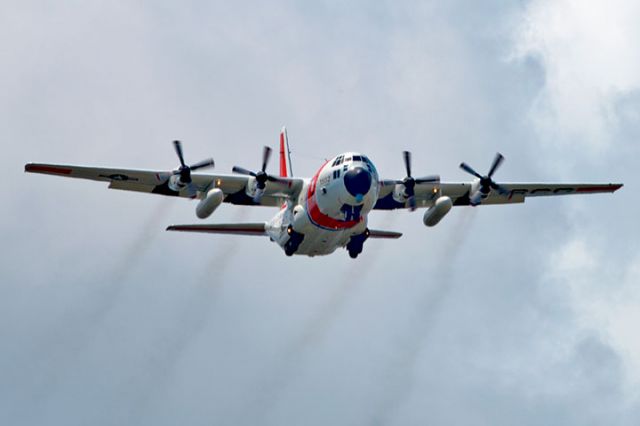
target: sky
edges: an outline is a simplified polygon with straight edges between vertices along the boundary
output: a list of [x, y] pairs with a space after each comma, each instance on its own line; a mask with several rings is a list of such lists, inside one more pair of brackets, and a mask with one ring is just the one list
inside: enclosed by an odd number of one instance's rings
[[[432, 1], [274, 1], [270, 2], [168, 1], [4, 1], [0, 5], [0, 120], [6, 188], [0, 210], [0, 423], [20, 425], [152, 424], [229, 425], [467, 425], [636, 425], [640, 416], [640, 245], [634, 222], [640, 213], [637, 191], [640, 129], [640, 4], [628, 0]], [[311, 176], [325, 159], [349, 150], [366, 152], [384, 178], [403, 178], [402, 150], [412, 150], [414, 175], [439, 173], [445, 182], [469, 179], [457, 166], [462, 160], [483, 171], [498, 150], [507, 158], [495, 177], [501, 182], [623, 182], [626, 187], [614, 194], [530, 200], [521, 205], [456, 208], [435, 228], [423, 227], [421, 212], [373, 212], [369, 226], [405, 233], [398, 241], [368, 241], [356, 262], [341, 249], [329, 257], [288, 257], [268, 239], [164, 233], [167, 224], [197, 222], [193, 201], [108, 190], [104, 184], [22, 173], [25, 162], [42, 162], [168, 170], [178, 164], [170, 141], [182, 139], [188, 163], [212, 156], [218, 172], [230, 172], [232, 166], [259, 167], [262, 145], [276, 146], [281, 125], [287, 125], [295, 176]], [[224, 205], [210, 219], [215, 222], [268, 220], [275, 210]]]

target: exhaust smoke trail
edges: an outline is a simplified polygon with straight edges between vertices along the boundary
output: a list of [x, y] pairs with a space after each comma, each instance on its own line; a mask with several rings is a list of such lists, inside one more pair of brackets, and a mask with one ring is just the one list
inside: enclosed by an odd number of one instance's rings
[[[204, 330], [213, 308], [217, 301], [216, 295], [220, 292], [225, 283], [224, 278], [234, 258], [238, 255], [241, 242], [234, 236], [224, 238], [222, 244], [216, 245], [217, 249], [214, 255], [204, 268], [199, 278], [195, 278], [195, 286], [187, 287], [192, 290], [188, 298], [176, 311], [172, 316], [172, 329], [157, 337], [158, 342], [152, 346], [161, 349], [153, 351], [135, 371], [135, 377], [130, 378], [127, 383], [134, 383], [142, 388], [133, 394], [140, 395], [140, 399], [136, 401], [130, 401], [130, 415], [126, 418], [137, 421], [132, 423], [141, 423], [149, 406], [153, 399], [163, 392], [174, 376], [180, 360], [190, 346]], [[248, 210], [242, 208], [236, 217], [239, 222], [245, 221], [248, 216]], [[215, 236], [204, 235], [203, 237], [211, 237], [215, 243]], [[144, 381], [137, 378], [150, 378]], [[125, 390], [130, 393], [130, 386]]]
[[[356, 294], [358, 289], [362, 283], [367, 282], [368, 276], [373, 270], [382, 251], [384, 241], [370, 241], [364, 246], [368, 256], [356, 260], [347, 267], [345, 273], [339, 275], [343, 278], [334, 289], [326, 302], [306, 324], [299, 335], [294, 338], [289, 345], [284, 348], [276, 366], [272, 369], [272, 373], [256, 388], [257, 392], [249, 404], [252, 410], [246, 413], [253, 417], [242, 423], [251, 424], [268, 423], [264, 420], [278, 403], [278, 398], [287, 388], [297, 375], [298, 371], [304, 367], [306, 354], [323, 341], [343, 309]], [[390, 230], [397, 219], [397, 214], [387, 213], [383, 221]], [[360, 277], [356, 282], [353, 277]], [[335, 253], [338, 255], [346, 253]]]
[[105, 280], [102, 288], [96, 289], [99, 293], [94, 299], [97, 303], [90, 306], [90, 310], [83, 315], [83, 323], [88, 326], [84, 328], [90, 328], [104, 319], [117, 303], [118, 297], [125, 287], [126, 282], [145, 256], [153, 246], [154, 241], [164, 230], [169, 213], [174, 204], [169, 199], [161, 198], [149, 217], [127, 247], [123, 251], [118, 260]]
[[388, 392], [375, 406], [375, 410], [368, 424], [379, 426], [388, 425], [401, 406], [402, 402], [409, 397], [415, 384], [413, 375], [421, 350], [424, 346], [432, 329], [435, 325], [442, 304], [450, 292], [454, 283], [454, 276], [456, 269], [456, 261], [463, 247], [476, 215], [475, 209], [463, 209], [454, 228], [454, 232], [439, 253], [438, 259], [435, 264], [437, 269], [428, 271], [433, 277], [434, 285], [420, 298], [413, 315], [413, 332], [408, 333], [403, 341], [396, 346], [402, 349], [396, 356], [384, 377], [385, 384], [383, 388]]
[[[74, 368], [73, 364], [79, 355], [91, 342], [97, 327], [115, 306], [127, 280], [153, 245], [155, 239], [164, 229], [165, 222], [173, 205], [170, 200], [162, 198], [156, 205], [138, 233], [131, 241], [113, 267], [108, 279], [101, 281], [103, 285], [91, 293], [91, 299], [84, 301], [73, 311], [60, 317], [46, 334], [46, 338], [38, 339], [38, 345], [27, 352], [31, 354], [41, 354], [40, 358], [32, 361], [32, 368], [42, 370], [38, 375], [37, 392], [29, 397], [32, 401], [41, 401], [53, 394], [54, 390], [68, 371]], [[66, 368], [49, 369], [48, 365], [66, 366]], [[90, 281], [97, 280], [94, 276]]]

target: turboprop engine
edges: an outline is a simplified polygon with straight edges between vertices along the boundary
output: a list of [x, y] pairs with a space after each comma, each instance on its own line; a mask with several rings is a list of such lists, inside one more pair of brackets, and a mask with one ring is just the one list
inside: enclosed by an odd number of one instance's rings
[[213, 159], [211, 158], [201, 161], [190, 166], [186, 165], [184, 159], [182, 145], [180, 141], [177, 140], [173, 142], [175, 150], [180, 162], [180, 167], [172, 172], [168, 182], [168, 185], [171, 190], [178, 192], [190, 186], [192, 182], [191, 172], [199, 169], [213, 167], [214, 163]]
[[223, 191], [218, 188], [214, 188], [209, 191], [204, 198], [200, 201], [196, 207], [196, 214], [199, 219], [204, 219], [210, 216], [222, 203], [224, 199], [224, 195]]
[[424, 215], [423, 220], [424, 224], [429, 227], [432, 227], [438, 224], [443, 217], [452, 209], [453, 203], [450, 197], [446, 196], [441, 196], [435, 201], [434, 205], [427, 210]]
[[493, 189], [501, 195], [505, 195], [509, 194], [508, 189], [496, 183], [492, 177], [495, 172], [502, 163], [505, 158], [499, 153], [497, 153], [488, 174], [484, 176], [475, 171], [474, 169], [464, 162], [460, 164], [460, 168], [478, 179], [472, 184], [472, 189], [469, 196], [469, 204], [472, 206], [480, 205], [490, 194]]

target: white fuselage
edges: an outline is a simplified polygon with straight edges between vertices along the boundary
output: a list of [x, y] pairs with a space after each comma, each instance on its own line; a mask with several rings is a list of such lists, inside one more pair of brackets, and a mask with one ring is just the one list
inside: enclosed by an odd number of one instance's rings
[[374, 165], [367, 157], [357, 153], [352, 152], [339, 155], [324, 164], [310, 181], [306, 182], [297, 203], [288, 202], [268, 224], [267, 231], [271, 239], [285, 249], [293, 233], [304, 236], [295, 250], [295, 254], [313, 256], [330, 254], [338, 248], [348, 245], [354, 236], [363, 235], [367, 228], [367, 216], [377, 201], [379, 188], [379, 177]]

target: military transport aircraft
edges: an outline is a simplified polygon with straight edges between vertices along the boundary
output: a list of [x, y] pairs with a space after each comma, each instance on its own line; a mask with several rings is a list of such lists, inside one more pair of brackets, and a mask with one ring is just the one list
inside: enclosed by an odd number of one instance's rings
[[353, 151], [341, 154], [324, 163], [311, 179], [293, 177], [287, 133], [284, 127], [280, 134], [280, 167], [278, 176], [266, 172], [271, 152], [270, 147], [264, 147], [261, 169], [253, 171], [237, 166], [232, 168], [233, 174], [193, 174], [194, 171], [215, 166], [212, 158], [188, 166], [185, 162], [181, 143], [174, 140], [174, 147], [181, 165], [173, 171], [151, 171], [33, 163], [25, 164], [25, 172], [48, 174], [109, 182], [109, 188], [197, 199], [196, 214], [201, 220], [207, 218], [224, 202], [238, 205], [279, 207], [278, 213], [269, 221], [257, 223], [198, 224], [169, 226], [166, 230], [175, 231], [268, 236], [282, 248], [288, 257], [294, 254], [313, 256], [329, 254], [344, 246], [353, 259], [362, 252], [365, 241], [370, 238], [396, 239], [403, 235], [397, 232], [369, 229], [367, 225], [368, 214], [373, 210], [410, 209], [427, 208], [422, 220], [427, 227], [435, 226], [455, 206], [523, 203], [527, 197], [613, 192], [621, 188], [623, 184], [558, 184], [536, 183], [496, 183], [492, 177], [505, 158], [497, 153], [487, 175], [482, 175], [465, 163], [460, 164], [461, 169], [474, 176], [471, 182], [453, 183], [441, 183], [439, 175], [412, 177], [411, 153], [403, 152], [406, 175], [403, 179], [381, 179], [372, 161], [365, 155]]

